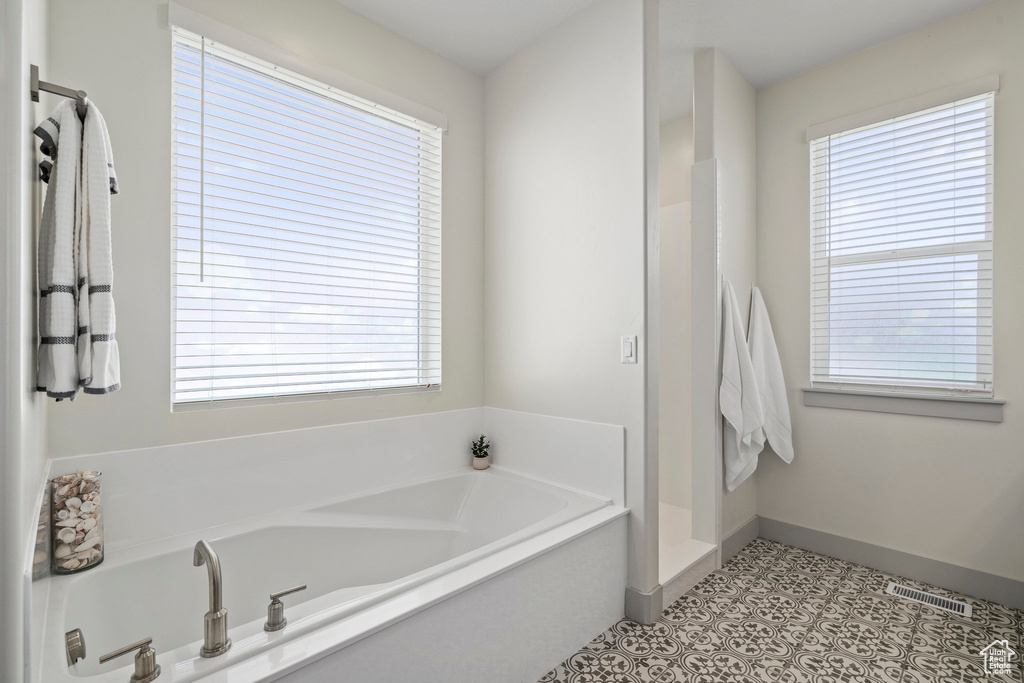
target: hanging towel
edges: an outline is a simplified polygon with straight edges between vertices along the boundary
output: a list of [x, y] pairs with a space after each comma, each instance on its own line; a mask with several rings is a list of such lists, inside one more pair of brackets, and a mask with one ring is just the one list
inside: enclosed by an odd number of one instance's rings
[[112, 293], [109, 195], [118, 192], [109, 139], [102, 116], [93, 104], [88, 105], [84, 126], [78, 116], [75, 101], [65, 99], [34, 132], [42, 140], [41, 149], [50, 159], [40, 164], [42, 179], [48, 183], [40, 231], [38, 259], [40, 345], [36, 388], [57, 399], [74, 398], [80, 386], [88, 393], [108, 393], [119, 388], [119, 364]]
[[788, 464], [793, 460], [792, 434], [786, 387], [780, 359], [767, 310], [759, 289], [754, 286], [752, 294], [748, 346], [764, 419], [764, 433], [767, 441], [778, 456]]
[[119, 353], [115, 335], [111, 232], [110, 195], [119, 193], [109, 137], [104, 119], [96, 106], [90, 102], [85, 118], [82, 148], [82, 226], [78, 248], [79, 299], [78, 334], [78, 364], [79, 380], [86, 394], [104, 394], [120, 389]]
[[44, 179], [48, 182], [38, 242], [38, 284], [40, 291], [38, 332], [40, 339], [37, 372], [37, 389], [56, 399], [74, 398], [79, 387], [76, 357], [77, 317], [77, 273], [75, 252], [79, 239], [80, 225], [79, 214], [82, 123], [78, 117], [74, 101], [64, 99], [48, 118], [35, 129], [35, 134], [42, 139], [41, 151], [51, 158], [41, 164]]
[[719, 397], [722, 414], [726, 421], [723, 445], [725, 464], [725, 482], [728, 490], [732, 491], [756, 470], [758, 456], [764, 445], [764, 420], [753, 367], [747, 346], [738, 304], [731, 284], [726, 280], [723, 285], [722, 298], [722, 378]]

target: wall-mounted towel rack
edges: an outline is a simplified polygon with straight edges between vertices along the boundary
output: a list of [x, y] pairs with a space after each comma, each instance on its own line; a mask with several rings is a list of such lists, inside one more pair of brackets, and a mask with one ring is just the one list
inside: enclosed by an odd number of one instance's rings
[[39, 102], [39, 92], [42, 91], [48, 92], [76, 100], [79, 117], [84, 118], [87, 109], [88, 101], [87, 93], [82, 90], [75, 90], [51, 83], [39, 80], [39, 68], [34, 64], [30, 66], [30, 91], [32, 102]]

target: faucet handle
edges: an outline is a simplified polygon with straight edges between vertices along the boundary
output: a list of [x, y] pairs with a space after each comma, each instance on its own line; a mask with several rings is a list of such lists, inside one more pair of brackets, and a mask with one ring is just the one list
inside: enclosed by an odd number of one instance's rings
[[131, 652], [137, 649], [139, 650], [135, 657], [135, 672], [130, 679], [130, 683], [148, 683], [154, 680], [160, 675], [161, 669], [156, 662], [156, 653], [150, 646], [152, 642], [152, 636], [100, 657], [99, 662], [103, 663]]
[[86, 658], [86, 646], [83, 632], [80, 629], [76, 628], [65, 633], [67, 662], [69, 667]]
[[279, 601], [280, 598], [290, 594], [304, 590], [308, 587], [305, 584], [297, 586], [275, 593], [270, 594], [269, 598], [273, 601]]
[[284, 615], [284, 606], [280, 599], [285, 596], [306, 589], [307, 585], [303, 584], [286, 590], [270, 594], [271, 602], [268, 607], [268, 619], [264, 626], [265, 631], [271, 632], [283, 629], [288, 622]]

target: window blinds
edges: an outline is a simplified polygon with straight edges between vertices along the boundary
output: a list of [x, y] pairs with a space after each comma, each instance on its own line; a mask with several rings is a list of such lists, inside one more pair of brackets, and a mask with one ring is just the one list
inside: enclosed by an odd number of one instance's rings
[[172, 402], [179, 403], [436, 385], [441, 381], [441, 133], [438, 128], [175, 28], [173, 46], [173, 341]]
[[988, 93], [811, 141], [812, 228], [811, 385], [927, 393], [961, 393], [992, 396], [992, 144], [994, 93]]

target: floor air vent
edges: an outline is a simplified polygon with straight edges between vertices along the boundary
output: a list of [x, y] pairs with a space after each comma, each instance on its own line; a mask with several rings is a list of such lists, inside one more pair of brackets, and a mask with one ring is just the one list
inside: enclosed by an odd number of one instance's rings
[[966, 603], [949, 599], [927, 592], [890, 582], [885, 593], [932, 606], [938, 609], [949, 611], [962, 616], [972, 617], [972, 606]]

